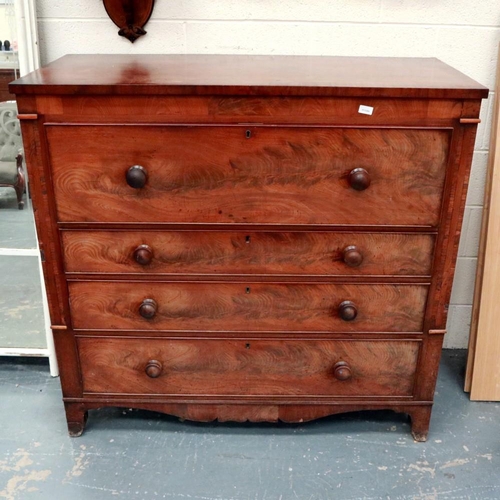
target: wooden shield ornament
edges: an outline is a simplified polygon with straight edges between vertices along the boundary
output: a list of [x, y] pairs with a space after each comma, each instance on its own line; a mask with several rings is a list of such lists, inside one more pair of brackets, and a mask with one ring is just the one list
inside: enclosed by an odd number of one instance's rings
[[154, 6], [154, 0], [103, 0], [105, 8], [109, 16], [112, 20], [120, 29], [118, 35], [123, 36], [133, 42], [138, 38], [147, 33], [143, 28], [148, 21], [152, 13]]

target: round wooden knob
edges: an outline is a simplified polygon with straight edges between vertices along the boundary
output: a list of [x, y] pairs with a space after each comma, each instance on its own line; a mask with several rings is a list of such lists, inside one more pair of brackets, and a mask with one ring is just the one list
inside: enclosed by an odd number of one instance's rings
[[134, 260], [139, 264], [144, 266], [150, 264], [153, 258], [153, 252], [151, 248], [147, 245], [140, 245], [134, 250], [133, 255]]
[[353, 302], [349, 301], [344, 301], [339, 305], [338, 312], [341, 319], [345, 321], [351, 321], [355, 319], [357, 315], [357, 308]]
[[153, 299], [144, 299], [139, 307], [139, 312], [142, 317], [146, 319], [151, 319], [156, 315], [157, 311], [157, 304], [155, 300]]
[[341, 381], [344, 381], [350, 379], [352, 375], [352, 372], [350, 367], [348, 363], [343, 361], [339, 361], [341, 362], [337, 362], [334, 366], [334, 374], [335, 378]]
[[156, 378], [160, 376], [162, 372], [162, 363], [156, 360], [149, 360], [146, 366], [145, 371], [148, 377], [152, 378]]
[[360, 266], [363, 261], [363, 256], [360, 250], [356, 246], [352, 245], [353, 246], [347, 246], [343, 251], [343, 259], [346, 264], [351, 267], [356, 267]]
[[141, 165], [136, 165], [129, 168], [126, 173], [126, 181], [129, 186], [135, 189], [139, 189], [143, 188], [146, 184], [148, 176], [146, 170]]
[[361, 191], [366, 190], [370, 185], [371, 181], [369, 173], [365, 169], [361, 168], [355, 168], [349, 173], [348, 180], [350, 187], [356, 190]]

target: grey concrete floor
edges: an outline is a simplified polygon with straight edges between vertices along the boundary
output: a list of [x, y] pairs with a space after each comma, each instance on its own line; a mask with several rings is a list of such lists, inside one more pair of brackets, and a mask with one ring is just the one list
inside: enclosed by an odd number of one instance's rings
[[262, 500], [283, 499], [496, 499], [500, 498], [500, 403], [472, 403], [462, 389], [466, 354], [462, 351], [444, 351], [429, 438], [427, 443], [415, 443], [411, 438], [406, 417], [388, 411], [359, 413], [330, 417], [300, 425], [191, 423], [154, 413], [116, 409], [91, 411], [86, 432], [79, 438], [68, 438], [58, 379], [51, 379], [45, 360], [0, 359], [0, 497], [8, 500], [114, 498], [131, 499]]
[[[0, 255], [0, 348], [46, 348], [46, 343], [41, 282], [37, 257], [16, 255]], [[30, 200], [24, 194], [25, 206], [24, 210], [18, 210], [17, 199], [13, 188], [0, 188], [0, 248], [12, 251], [30, 249], [36, 249], [37, 245], [33, 214]]]
[[9, 348], [46, 348], [46, 343], [42, 291], [39, 270], [38, 258], [31, 256], [9, 256], [1, 255], [0, 260], [0, 347]]
[[10, 188], [0, 188], [0, 248], [34, 249], [37, 245], [34, 218], [30, 200], [24, 195], [25, 206], [23, 210], [18, 210], [17, 199], [14, 189]]

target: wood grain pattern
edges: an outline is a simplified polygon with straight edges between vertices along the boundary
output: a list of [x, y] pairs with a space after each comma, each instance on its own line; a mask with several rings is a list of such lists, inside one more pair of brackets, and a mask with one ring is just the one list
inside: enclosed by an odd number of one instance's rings
[[188, 403], [180, 402], [165, 402], [167, 398], [162, 395], [158, 401], [149, 396], [140, 400], [131, 396], [116, 398], [108, 395], [104, 398], [94, 396], [84, 398], [84, 402], [65, 402], [69, 428], [71, 436], [78, 436], [82, 434], [87, 420], [87, 409], [96, 409], [114, 406], [128, 408], [131, 404], [134, 408], [164, 413], [176, 416], [182, 419], [200, 422], [272, 422], [301, 423], [328, 416], [343, 413], [380, 410], [388, 407], [395, 412], [408, 414], [411, 419], [411, 431], [415, 441], [426, 441], [432, 407], [432, 403], [426, 402], [378, 400], [360, 400], [349, 402], [341, 399], [322, 402], [315, 398], [314, 404], [276, 404], [264, 403], [235, 404], [231, 401], [223, 403], [194, 402], [192, 398]]
[[[49, 172], [50, 168], [47, 160], [43, 130], [40, 118], [33, 120], [26, 120], [22, 122], [23, 145], [26, 161], [29, 166], [30, 188], [39, 249], [44, 258], [41, 260], [51, 322], [52, 324], [65, 325], [70, 324], [67, 286], [64, 273], [55, 214], [55, 204]], [[76, 343], [73, 335], [56, 329], [53, 333], [59, 369], [62, 392], [64, 397], [75, 397], [82, 394], [81, 380]], [[18, 97], [18, 104], [32, 101], [30, 97]]]
[[[108, 126], [47, 126], [59, 221], [193, 222], [329, 224], [400, 224], [437, 226], [451, 134], [448, 130], [310, 128], [294, 127]], [[132, 165], [141, 165], [148, 172], [147, 186], [140, 190], [129, 187], [125, 179], [126, 172]], [[371, 188], [361, 192], [351, 188], [348, 181], [349, 172], [356, 168], [365, 168], [371, 175]]]
[[[53, 96], [40, 95], [35, 97], [38, 112], [44, 114], [48, 123], [139, 123], [141, 117], [146, 117], [149, 123], [202, 123], [239, 124], [243, 123], [266, 124], [322, 124], [382, 126], [394, 125], [405, 126], [451, 126], [462, 116], [463, 102], [459, 100], [447, 99], [386, 99], [378, 97], [337, 98], [331, 97], [278, 97], [244, 96], [239, 97], [223, 96], [136, 96], [132, 99], [127, 96], [101, 96], [97, 95]], [[362, 104], [373, 107], [375, 112], [371, 115], [359, 114], [359, 106]]]
[[[411, 396], [420, 342], [318, 341], [290, 341], [200, 340], [180, 341], [160, 339], [122, 338], [79, 338], [78, 342], [82, 369], [84, 393], [234, 395], [259, 395], [302, 396], [306, 395], [355, 396]], [[339, 381], [333, 376], [333, 366], [340, 361], [346, 361], [352, 368], [352, 376], [349, 380]], [[147, 376], [145, 370], [148, 360], [157, 360], [164, 366], [160, 376], [154, 379]]]
[[[428, 276], [431, 271], [431, 262], [435, 236], [430, 234], [386, 234], [311, 232], [287, 232], [176, 231], [62, 231], [66, 271], [72, 273], [178, 274], [249, 275], [260, 274], [335, 275], [397, 275]], [[362, 263], [352, 268], [344, 262], [344, 250], [350, 246], [355, 246], [362, 256]], [[141, 266], [134, 257], [134, 250], [142, 245], [150, 247], [153, 256], [150, 263]]]
[[[437, 240], [434, 257], [433, 276], [430, 293], [432, 300], [426, 314], [426, 330], [435, 330], [446, 329], [447, 319], [460, 238], [467, 193], [468, 184], [476, 135], [477, 125], [463, 125], [457, 129], [452, 142], [452, 153], [448, 167], [450, 173], [444, 196], [445, 201], [442, 206], [441, 225]], [[464, 115], [469, 116], [479, 116], [480, 102], [469, 101], [464, 103]]]
[[9, 90], [17, 94], [75, 94], [180, 95], [203, 94], [281, 96], [291, 95], [356, 96], [447, 98], [479, 99], [487, 96], [489, 90], [436, 58], [316, 57], [303, 56], [207, 55], [119, 55], [93, 54], [66, 56], [10, 84]]
[[[427, 287], [420, 285], [318, 285], [296, 284], [240, 283], [217, 283], [85, 282], [69, 282], [73, 327], [77, 329], [197, 330], [204, 331], [230, 330], [237, 331], [351, 331], [422, 332], [423, 314], [427, 297]], [[344, 321], [339, 318], [337, 309], [342, 302], [348, 300], [354, 302], [358, 310], [357, 318], [352, 321]], [[139, 308], [144, 299], [154, 299], [158, 306], [158, 313], [150, 320], [140, 317]]]
[[[196, 420], [304, 421], [336, 413], [366, 409], [390, 409], [411, 414], [414, 439], [426, 440], [452, 283], [481, 97], [488, 95], [485, 88], [437, 60], [210, 56], [90, 56], [67, 57], [12, 84], [21, 116], [28, 117], [22, 124], [53, 325], [69, 328], [54, 331], [70, 435], [81, 435], [88, 410], [105, 406], [145, 408]], [[349, 252], [350, 268], [343, 271], [338, 252], [329, 262], [324, 253], [333, 242], [337, 253], [345, 236], [364, 250]], [[124, 172], [137, 163], [147, 169], [144, 188], [128, 187]], [[144, 248], [134, 257], [155, 272], [136, 271], [128, 260], [136, 242], [154, 244], [156, 259]], [[352, 190], [348, 182], [352, 168], [365, 168], [364, 191]], [[372, 116], [358, 113], [360, 104], [374, 107]], [[349, 301], [344, 311], [349, 321], [339, 319], [338, 306]], [[135, 177], [128, 182], [137, 187], [144, 181]]]

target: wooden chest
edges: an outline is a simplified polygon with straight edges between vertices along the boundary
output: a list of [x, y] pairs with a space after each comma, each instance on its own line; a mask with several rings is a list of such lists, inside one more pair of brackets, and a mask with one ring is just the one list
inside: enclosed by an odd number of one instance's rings
[[435, 59], [216, 56], [95, 56], [68, 56], [10, 85], [17, 97], [65, 403], [70, 435], [82, 434], [88, 409], [111, 406], [151, 409], [194, 420], [301, 422], [340, 412], [387, 409], [410, 414], [414, 439], [426, 440], [447, 314], [481, 98], [487, 97], [487, 89]]

